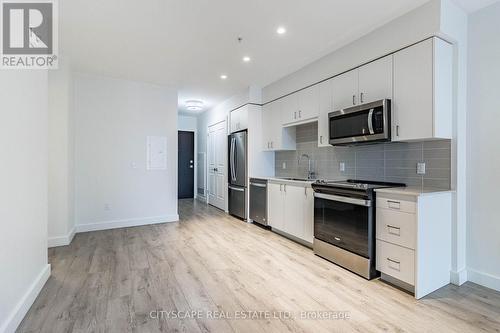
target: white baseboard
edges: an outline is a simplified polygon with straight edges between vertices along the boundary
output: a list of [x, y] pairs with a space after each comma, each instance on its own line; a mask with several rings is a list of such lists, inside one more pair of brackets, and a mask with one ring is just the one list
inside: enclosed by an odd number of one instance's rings
[[48, 246], [49, 248], [69, 245], [72, 241], [76, 232], [76, 227], [72, 227], [74, 228], [66, 235], [53, 237], [49, 237], [48, 240]]
[[36, 298], [47, 281], [50, 276], [51, 269], [48, 263], [42, 270], [37, 277], [32, 283], [27, 291], [23, 296], [20, 301], [16, 304], [13, 310], [4, 323], [1, 324], [0, 328], [0, 332], [7, 333], [15, 332], [17, 328], [34, 302]]
[[97, 223], [81, 224], [76, 225], [76, 233], [84, 232], [104, 230], [120, 228], [156, 224], [170, 222], [178, 222], [179, 218], [178, 214], [172, 215], [159, 216], [155, 217], [139, 218], [119, 220], [109, 221], [105, 221]]
[[459, 271], [450, 271], [450, 282], [455, 285], [459, 286], [463, 284], [468, 281], [468, 273], [466, 269], [463, 269]]
[[468, 269], [468, 280], [475, 283], [495, 290], [500, 291], [500, 277], [488, 273], [482, 272], [469, 268]]

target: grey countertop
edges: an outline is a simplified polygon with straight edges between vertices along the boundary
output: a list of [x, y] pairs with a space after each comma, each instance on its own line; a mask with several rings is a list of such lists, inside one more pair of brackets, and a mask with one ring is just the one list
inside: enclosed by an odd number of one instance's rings
[[455, 191], [451, 190], [431, 188], [426, 188], [410, 186], [409, 187], [405, 187], [385, 188], [375, 189], [375, 192], [380, 193], [396, 194], [403, 195], [410, 195], [415, 196], [426, 195], [430, 195], [440, 193], [451, 193]]

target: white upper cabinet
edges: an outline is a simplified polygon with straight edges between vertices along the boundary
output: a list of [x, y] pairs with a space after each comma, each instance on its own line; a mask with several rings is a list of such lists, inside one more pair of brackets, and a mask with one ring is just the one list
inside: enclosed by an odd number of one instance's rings
[[306, 122], [308, 120], [314, 119], [318, 117], [319, 110], [318, 85], [314, 85], [287, 96], [283, 98], [283, 124], [288, 125], [296, 123]]
[[393, 84], [392, 75], [392, 55], [390, 55], [340, 75], [333, 79], [333, 109], [334, 111], [354, 106], [392, 97]]
[[354, 106], [359, 104], [358, 95], [358, 70], [356, 69], [345, 73], [333, 78], [333, 111], [334, 111]]
[[368, 103], [384, 99], [392, 99], [393, 83], [393, 56], [390, 55], [367, 64], [359, 68], [359, 98], [360, 104]]
[[288, 128], [283, 128], [282, 124], [283, 116], [282, 116], [285, 104], [284, 99], [279, 99], [263, 106], [262, 120], [263, 146], [263, 150], [273, 151], [280, 150], [295, 150], [296, 146], [296, 137], [295, 135], [296, 131], [294, 127]]
[[333, 79], [331, 79], [318, 84], [319, 105], [318, 126], [318, 147], [324, 147], [329, 146], [329, 128], [328, 113], [333, 111]]
[[314, 85], [314, 86], [304, 89], [298, 92], [298, 113], [297, 111], [298, 120], [303, 121], [319, 117], [318, 116], [319, 110], [319, 89], [318, 85]]
[[248, 127], [248, 106], [244, 106], [230, 112], [230, 129], [231, 133], [247, 129]]
[[400, 51], [394, 54], [394, 96], [392, 105], [393, 123], [393, 141], [405, 141], [435, 139], [452, 139], [452, 78], [453, 50], [451, 45], [438, 38], [432, 38]]

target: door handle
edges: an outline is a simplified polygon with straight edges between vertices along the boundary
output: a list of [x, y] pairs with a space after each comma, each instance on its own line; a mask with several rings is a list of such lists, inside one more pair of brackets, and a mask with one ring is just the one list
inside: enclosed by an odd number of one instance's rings
[[373, 116], [374, 110], [373, 108], [369, 110], [368, 117], [368, 126], [369, 132], [372, 136], [374, 134], [373, 123]]
[[228, 186], [229, 189], [239, 192], [243, 192], [246, 191], [242, 188], [237, 188], [230, 186]]

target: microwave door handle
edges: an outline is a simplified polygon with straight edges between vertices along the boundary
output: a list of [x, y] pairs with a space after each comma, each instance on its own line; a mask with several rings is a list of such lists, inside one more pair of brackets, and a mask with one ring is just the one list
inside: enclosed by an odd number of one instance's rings
[[371, 135], [375, 134], [373, 127], [373, 116], [374, 110], [373, 108], [369, 110], [368, 117], [368, 126], [369, 132]]

